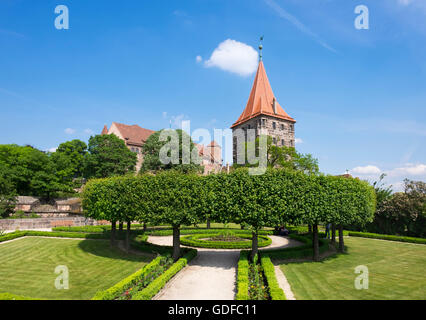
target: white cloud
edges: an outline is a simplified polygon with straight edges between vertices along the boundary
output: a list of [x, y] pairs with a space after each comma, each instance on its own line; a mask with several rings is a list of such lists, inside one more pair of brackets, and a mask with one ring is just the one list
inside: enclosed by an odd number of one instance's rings
[[300, 138], [295, 138], [295, 143], [298, 144], [302, 144], [303, 142], [304, 141]]
[[90, 129], [85, 129], [84, 132], [85, 134], [92, 135], [94, 134], [94, 131]]
[[246, 76], [250, 75], [256, 71], [258, 62], [258, 53], [254, 48], [244, 43], [231, 39], [227, 39], [218, 45], [218, 46], [213, 52], [209, 60], [205, 61], [204, 65], [207, 67], [217, 67], [225, 71], [228, 71], [242, 76]]
[[53, 147], [55, 148], [51, 148], [46, 151], [51, 152], [53, 152], [51, 153], [56, 152], [57, 148], [58, 147]]
[[196, 62], [199, 63], [202, 61], [202, 57], [199, 55], [197, 55], [196, 58]]
[[414, 176], [419, 176], [426, 175], [426, 165], [424, 164], [415, 164], [417, 165], [412, 164], [408, 164], [402, 167], [399, 167], [389, 171], [389, 176], [393, 176], [393, 177], [397, 176], [401, 177]]
[[70, 128], [66, 128], [64, 131], [66, 134], [71, 135], [75, 133], [77, 131], [74, 129]]
[[381, 172], [381, 170], [376, 166], [372, 165], [369, 165], [365, 166], [359, 166], [352, 169], [351, 172], [356, 174], [365, 175], [371, 175], [380, 174]]

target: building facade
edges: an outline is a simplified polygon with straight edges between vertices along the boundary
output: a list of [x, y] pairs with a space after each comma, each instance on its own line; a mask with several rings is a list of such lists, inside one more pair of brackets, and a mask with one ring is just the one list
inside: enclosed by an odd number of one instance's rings
[[270, 136], [274, 145], [280, 146], [295, 147], [295, 125], [296, 121], [285, 112], [278, 102], [271, 88], [262, 60], [260, 60], [258, 68], [246, 107], [245, 108], [236, 122], [231, 127], [233, 134], [233, 162], [236, 164], [238, 159], [244, 159], [244, 154], [240, 154], [245, 151], [243, 143], [255, 139], [261, 135]]
[[155, 131], [143, 128], [138, 125], [128, 125], [115, 122], [113, 122], [109, 129], [108, 129], [106, 125], [104, 127], [101, 134], [114, 134], [118, 137], [125, 142], [126, 146], [133, 152], [137, 153], [137, 160], [136, 169], [137, 173], [140, 169], [143, 161], [142, 147], [150, 135], [154, 133]]

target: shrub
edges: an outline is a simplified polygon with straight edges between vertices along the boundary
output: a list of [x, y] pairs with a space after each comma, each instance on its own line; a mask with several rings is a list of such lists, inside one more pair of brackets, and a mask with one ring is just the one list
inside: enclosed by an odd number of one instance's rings
[[273, 264], [270, 259], [268, 255], [263, 255], [262, 253], [261, 259], [261, 263], [268, 285], [270, 296], [272, 300], [286, 300], [286, 297], [283, 290], [280, 287], [278, 282], [276, 278], [275, 269]]
[[98, 291], [92, 299], [93, 300], [113, 300], [117, 298], [117, 297], [139, 281], [144, 278], [154, 270], [159, 267], [160, 264], [165, 257], [159, 255], [158, 257], [133, 274], [120, 281], [120, 282], [108, 289], [102, 291]]
[[348, 231], [348, 235], [350, 236], [359, 237], [370, 238], [386, 240], [393, 241], [397, 241], [413, 243], [422, 244], [426, 244], [426, 239], [424, 238], [407, 237], [403, 236], [388, 235], [371, 233], [361, 232]]
[[249, 298], [248, 294], [249, 278], [249, 265], [248, 258], [249, 252], [247, 251], [241, 251], [240, 253], [240, 257], [238, 262], [237, 275], [237, 289], [236, 300], [248, 300]]
[[[218, 234], [216, 233], [205, 233], [201, 234], [193, 235], [186, 236], [181, 239], [181, 243], [188, 246], [197, 247], [207, 248], [226, 249], [246, 249], [251, 248], [251, 241], [238, 241], [232, 242], [209, 240], [200, 240], [200, 238], [209, 238]], [[258, 246], [261, 247], [265, 247], [271, 244], [272, 240], [266, 236], [259, 235], [258, 237], [259, 241]], [[236, 233], [236, 237], [251, 239], [251, 235], [249, 235], [242, 233]]]
[[186, 266], [188, 262], [192, 260], [197, 254], [197, 250], [192, 249], [176, 262], [167, 270], [160, 276], [151, 282], [147, 287], [135, 294], [132, 298], [132, 300], [151, 300], [165, 285], [173, 276]]

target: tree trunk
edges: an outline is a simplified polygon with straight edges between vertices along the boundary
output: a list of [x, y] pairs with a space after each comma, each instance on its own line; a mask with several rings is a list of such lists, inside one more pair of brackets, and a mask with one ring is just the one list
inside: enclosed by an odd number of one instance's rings
[[336, 242], [336, 227], [334, 223], [333, 223], [331, 227], [331, 242], [334, 246]]
[[207, 217], [206, 224], [206, 228], [209, 229], [211, 228], [210, 221], [209, 217], [208, 219]]
[[173, 226], [173, 257], [174, 261], [177, 261], [180, 257], [180, 230], [179, 226]]
[[143, 231], [146, 232], [147, 228], [147, 224], [145, 221], [143, 224]]
[[338, 228], [339, 230], [339, 247], [338, 251], [342, 253], [344, 253], [344, 245], [343, 230], [343, 226], [341, 225], [340, 224]]
[[308, 224], [308, 233], [311, 234], [312, 232], [312, 225], [310, 224]]
[[130, 237], [131, 223], [129, 220], [127, 223], [126, 237], [125, 240], [125, 246], [126, 252], [129, 252], [130, 242]]
[[119, 231], [122, 232], [123, 230], [123, 222], [119, 222]]
[[253, 261], [254, 257], [257, 255], [258, 251], [258, 233], [257, 231], [253, 231], [252, 234], [252, 246], [251, 257], [251, 261]]
[[313, 260], [317, 262], [320, 261], [319, 254], [319, 241], [318, 228], [318, 224], [313, 224]]
[[115, 246], [116, 230], [116, 221], [114, 221], [112, 222], [111, 233], [111, 246]]

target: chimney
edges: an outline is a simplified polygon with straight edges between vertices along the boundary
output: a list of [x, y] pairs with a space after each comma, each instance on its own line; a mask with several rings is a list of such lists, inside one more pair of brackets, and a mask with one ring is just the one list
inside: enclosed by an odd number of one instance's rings
[[276, 100], [274, 96], [272, 104], [274, 114], [277, 114], [276, 105]]

